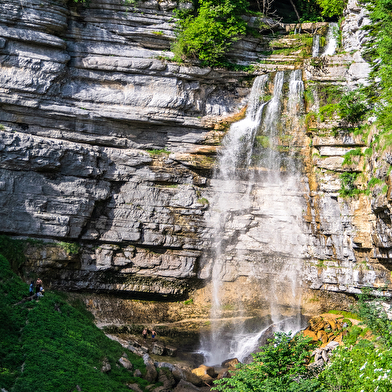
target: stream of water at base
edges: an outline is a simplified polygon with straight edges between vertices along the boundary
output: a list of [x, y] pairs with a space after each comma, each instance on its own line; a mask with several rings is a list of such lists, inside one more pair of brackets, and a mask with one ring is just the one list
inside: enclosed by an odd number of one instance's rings
[[[206, 364], [215, 365], [226, 359], [235, 357], [244, 362], [273, 331], [298, 331], [302, 326], [300, 289], [298, 291], [298, 276], [306, 242], [306, 238], [301, 227], [303, 207], [300, 201], [301, 196], [298, 160], [289, 144], [292, 136], [289, 131], [300, 127], [300, 116], [303, 111], [303, 93], [302, 70], [288, 72], [278, 71], [272, 81], [269, 75], [258, 76], [255, 80], [249, 97], [246, 118], [233, 124], [222, 142], [223, 147], [218, 158], [218, 164], [212, 183], [216, 197], [211, 201], [210, 225], [214, 232], [213, 249], [212, 283], [213, 299], [211, 314], [211, 333], [202, 337], [200, 352], [204, 355]], [[229, 326], [223, 322], [222, 297], [221, 288], [227, 278], [227, 263], [235, 264], [240, 276], [245, 262], [246, 245], [256, 256], [256, 261], [252, 263], [249, 275], [252, 279], [259, 279], [265, 300], [262, 306], [268, 315], [255, 321], [249, 318], [240, 300], [237, 304], [237, 316]], [[283, 294], [289, 298], [290, 312], [283, 308], [279, 297], [283, 286], [291, 288]], [[249, 229], [241, 226], [244, 216], [251, 216], [253, 226]]]

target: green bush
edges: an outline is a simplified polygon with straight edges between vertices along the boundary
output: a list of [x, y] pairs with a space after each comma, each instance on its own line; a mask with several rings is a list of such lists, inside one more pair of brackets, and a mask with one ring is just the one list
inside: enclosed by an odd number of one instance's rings
[[355, 163], [360, 163], [353, 160], [353, 157], [360, 157], [364, 156], [364, 152], [363, 154], [361, 148], [357, 148], [352, 150], [351, 150], [344, 155], [344, 159], [342, 163], [343, 167], [345, 165], [351, 165]]
[[252, 354], [254, 361], [249, 364], [241, 364], [237, 365], [237, 370], [231, 372], [231, 377], [215, 381], [212, 390], [223, 391], [237, 391], [246, 392], [254, 391], [271, 392], [288, 391], [292, 392], [307, 391], [320, 391], [318, 379], [313, 377], [313, 373], [312, 369], [306, 366], [305, 359], [309, 356], [311, 347], [310, 344], [311, 339], [305, 338], [301, 335], [297, 335], [293, 337], [289, 334], [281, 333], [276, 333], [274, 340], [269, 341], [269, 344], [261, 348], [260, 352], [256, 354]]
[[370, 107], [366, 96], [362, 88], [360, 88], [353, 91], [348, 92], [342, 96], [338, 104], [338, 113], [340, 117], [350, 125], [355, 125], [359, 123], [365, 119], [366, 114], [368, 114]]
[[224, 59], [224, 57], [231, 45], [246, 33], [246, 23], [240, 16], [246, 12], [249, 3], [245, 0], [199, 0], [196, 15], [190, 14], [188, 12], [178, 11], [178, 20], [177, 25], [178, 39], [172, 49], [175, 55], [175, 61], [181, 61], [187, 58], [200, 59], [205, 65], [218, 66]]
[[356, 187], [355, 182], [357, 178], [358, 174], [355, 172], [345, 172], [340, 175], [341, 183], [341, 188], [339, 191], [340, 196], [345, 197], [351, 197], [360, 193], [362, 192]]

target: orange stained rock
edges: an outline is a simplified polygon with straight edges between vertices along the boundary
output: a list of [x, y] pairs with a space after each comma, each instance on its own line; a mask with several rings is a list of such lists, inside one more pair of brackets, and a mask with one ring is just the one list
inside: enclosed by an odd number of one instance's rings
[[303, 334], [305, 337], [309, 337], [312, 338], [313, 341], [318, 341], [318, 337], [317, 337], [316, 333], [310, 330], [305, 330], [304, 329]]
[[317, 336], [318, 340], [319, 340], [324, 344], [328, 342], [328, 337], [325, 331], [321, 330], [320, 329], [317, 333]]

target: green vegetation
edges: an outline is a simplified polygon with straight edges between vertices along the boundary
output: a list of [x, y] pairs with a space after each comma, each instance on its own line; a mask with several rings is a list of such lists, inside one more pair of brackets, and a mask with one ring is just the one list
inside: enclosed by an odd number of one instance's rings
[[151, 149], [149, 150], [145, 150], [152, 156], [158, 156], [164, 154], [170, 154], [170, 151], [169, 151], [165, 149]]
[[260, 136], [256, 136], [255, 139], [256, 141], [261, 147], [266, 148], [270, 147], [271, 143], [269, 137], [264, 135], [258, 135]]
[[367, 95], [375, 105], [374, 111], [378, 119], [378, 123], [383, 130], [389, 145], [391, 145], [392, 119], [392, 0], [369, 0], [367, 3], [372, 23], [366, 27], [372, 39], [368, 42], [367, 55], [371, 58], [373, 63], [371, 76], [375, 82], [366, 89]]
[[78, 254], [80, 250], [80, 245], [76, 243], [74, 243], [60, 242], [59, 245], [68, 255], [71, 255]]
[[345, 197], [352, 197], [361, 193], [361, 190], [356, 187], [355, 182], [357, 180], [358, 174], [357, 172], [345, 172], [340, 175], [341, 183], [341, 188], [339, 191], [340, 196]]
[[212, 390], [223, 391], [230, 391], [232, 390], [244, 392], [259, 391], [267, 392], [290, 391], [316, 391], [319, 386], [319, 382], [310, 368], [306, 366], [306, 358], [309, 356], [311, 348], [310, 344], [311, 339], [305, 338], [301, 335], [297, 335], [292, 338], [290, 334], [280, 333], [275, 333], [275, 339], [270, 341], [268, 345], [264, 346], [258, 354], [252, 354], [254, 361], [250, 364], [239, 364], [236, 371], [232, 372], [232, 377], [215, 381]]
[[[10, 264], [4, 256], [0, 255], [0, 376], [0, 386], [8, 391], [19, 392], [29, 392], [37, 390], [44, 392], [75, 392], [77, 384], [83, 391], [106, 392], [130, 391], [126, 383], [138, 383], [142, 389], [148, 384], [145, 380], [133, 377], [132, 373], [115, 364], [125, 352], [134, 367], [145, 373], [145, 367], [141, 359], [108, 338], [92, 323], [90, 315], [85, 309], [82, 304], [77, 305], [84, 308], [82, 312], [67, 303], [63, 295], [48, 292], [38, 301], [22, 301], [28, 294], [28, 286], [11, 269]], [[104, 360], [111, 364], [111, 370], [107, 373], [100, 372]], [[5, 249], [2, 245], [1, 252], [13, 255], [13, 251]]]
[[317, 3], [320, 7], [322, 16], [329, 17], [339, 16], [343, 15], [343, 11], [347, 3], [347, 0], [316, 0]]
[[363, 153], [361, 148], [357, 148], [352, 150], [351, 150], [344, 155], [344, 159], [342, 163], [343, 166], [346, 165], [358, 164], [359, 163], [358, 159], [354, 160], [356, 159], [353, 160], [354, 157], [360, 157], [364, 156], [364, 153]]
[[352, 126], [357, 125], [364, 120], [366, 115], [369, 110], [369, 104], [366, 96], [362, 87], [361, 87], [353, 91], [350, 91], [343, 95], [340, 100], [338, 106], [338, 114], [347, 124]]
[[25, 261], [25, 257], [24, 252], [26, 245], [26, 241], [22, 240], [16, 240], [4, 235], [0, 235], [0, 253], [10, 262], [12, 270], [16, 273]]
[[205, 198], [199, 198], [197, 201], [198, 203], [204, 205], [208, 205], [209, 203], [209, 201]]
[[[346, 311], [336, 310], [331, 310], [327, 312], [331, 314], [336, 314], [341, 315], [346, 318], [348, 318], [361, 321], [361, 319], [358, 315], [357, 313], [350, 312]], [[344, 319], [343, 321], [345, 321]]]
[[186, 58], [197, 58], [202, 61], [205, 65], [218, 66], [222, 61], [227, 51], [234, 42], [239, 40], [246, 32], [246, 23], [241, 17], [246, 11], [250, 4], [245, 0], [199, 0], [194, 14], [184, 10], [178, 10], [177, 15], [179, 17], [177, 25], [178, 38], [172, 49], [175, 55], [175, 61], [182, 61]]

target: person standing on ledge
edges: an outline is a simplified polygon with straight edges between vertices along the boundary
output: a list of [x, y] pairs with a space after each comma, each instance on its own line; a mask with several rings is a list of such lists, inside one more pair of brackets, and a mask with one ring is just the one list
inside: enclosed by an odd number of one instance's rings
[[143, 337], [146, 342], [147, 336], [147, 332], [148, 334], [147, 328], [144, 328], [142, 334]]
[[154, 341], [155, 341], [156, 333], [154, 329], [151, 331], [152, 339]]

